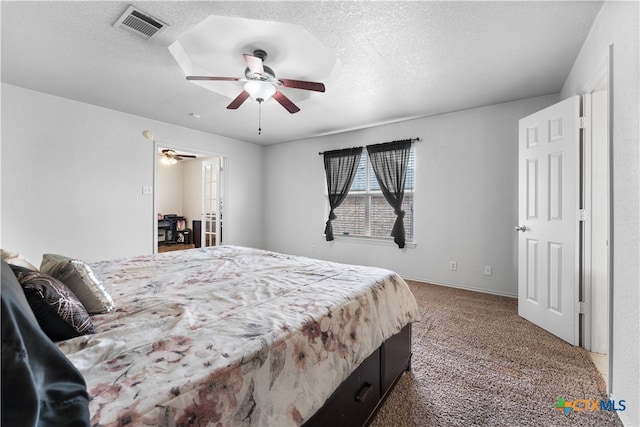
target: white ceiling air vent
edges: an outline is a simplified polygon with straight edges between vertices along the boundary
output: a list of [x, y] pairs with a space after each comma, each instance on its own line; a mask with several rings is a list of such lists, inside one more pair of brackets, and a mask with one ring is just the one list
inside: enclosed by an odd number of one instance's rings
[[137, 9], [133, 6], [129, 6], [120, 18], [115, 22], [113, 26], [119, 28], [144, 39], [148, 39], [168, 25]]

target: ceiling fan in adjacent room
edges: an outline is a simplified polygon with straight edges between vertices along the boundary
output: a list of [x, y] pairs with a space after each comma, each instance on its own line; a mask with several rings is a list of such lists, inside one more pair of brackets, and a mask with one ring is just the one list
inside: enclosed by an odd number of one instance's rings
[[289, 98], [284, 95], [280, 88], [290, 88], [320, 92], [325, 92], [325, 87], [323, 83], [277, 78], [275, 72], [269, 67], [263, 64], [267, 57], [267, 53], [263, 50], [257, 49], [251, 54], [242, 54], [247, 65], [244, 73], [245, 77], [188, 76], [186, 80], [231, 81], [238, 81], [245, 82], [244, 89], [227, 107], [227, 109], [237, 109], [247, 98], [251, 97], [260, 104], [268, 99], [273, 98], [292, 114], [300, 111], [300, 108], [293, 103]]
[[159, 155], [162, 163], [169, 165], [177, 164], [177, 161], [182, 160], [186, 158], [195, 158], [198, 156], [186, 154], [177, 154], [174, 150], [170, 149], [163, 149]]

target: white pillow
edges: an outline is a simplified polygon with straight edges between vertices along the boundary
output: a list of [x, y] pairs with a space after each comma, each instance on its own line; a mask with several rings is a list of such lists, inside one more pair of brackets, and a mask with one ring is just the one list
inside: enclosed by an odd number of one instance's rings
[[105, 313], [111, 311], [114, 307], [113, 301], [104, 284], [95, 274], [87, 264], [80, 260], [54, 254], [44, 254], [40, 269], [42, 273], [49, 275], [57, 279], [66, 285], [76, 296], [90, 314]]
[[1, 256], [3, 260], [9, 264], [27, 268], [34, 271], [38, 271], [38, 268], [34, 265], [21, 254], [17, 252], [13, 252], [4, 250], [5, 249], [0, 249]]

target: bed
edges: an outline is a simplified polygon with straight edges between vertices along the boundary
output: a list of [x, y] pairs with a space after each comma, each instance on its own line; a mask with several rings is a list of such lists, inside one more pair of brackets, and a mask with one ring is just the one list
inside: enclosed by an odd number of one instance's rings
[[410, 324], [420, 319], [416, 303], [407, 285], [397, 274], [385, 269], [339, 264], [238, 246], [218, 246], [92, 263], [90, 267], [103, 282], [114, 301], [115, 308], [108, 313], [91, 316], [95, 333], [60, 342], [58, 346], [85, 378], [90, 399], [91, 426], [147, 426], [274, 426], [325, 425], [330, 418], [343, 425], [366, 424], [400, 375], [410, 366]]

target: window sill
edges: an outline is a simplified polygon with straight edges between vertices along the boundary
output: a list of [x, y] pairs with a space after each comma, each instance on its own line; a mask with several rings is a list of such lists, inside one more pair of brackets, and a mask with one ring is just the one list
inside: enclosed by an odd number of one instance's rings
[[[387, 239], [372, 237], [356, 236], [352, 236], [336, 235], [334, 237], [334, 241], [354, 243], [363, 244], [367, 244], [392, 247], [398, 248], [398, 245], [391, 239]], [[405, 248], [411, 249], [416, 248], [417, 244], [414, 242], [405, 242]], [[323, 238], [325, 237], [323, 234]]]

